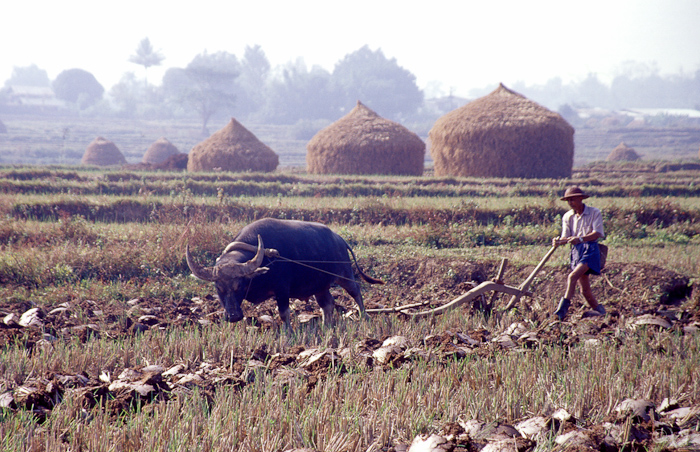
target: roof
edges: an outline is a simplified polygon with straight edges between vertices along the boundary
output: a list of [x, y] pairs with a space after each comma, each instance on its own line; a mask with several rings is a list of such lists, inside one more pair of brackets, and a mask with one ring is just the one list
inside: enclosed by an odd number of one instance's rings
[[9, 98], [7, 104], [12, 105], [55, 107], [65, 107], [65, 102], [57, 98], [52, 88], [47, 86], [9, 85], [8, 90]]
[[690, 118], [700, 118], [700, 111], [695, 109], [673, 108], [632, 108], [623, 110], [620, 112], [633, 116], [657, 116], [661, 115], [672, 116], [684, 116]]

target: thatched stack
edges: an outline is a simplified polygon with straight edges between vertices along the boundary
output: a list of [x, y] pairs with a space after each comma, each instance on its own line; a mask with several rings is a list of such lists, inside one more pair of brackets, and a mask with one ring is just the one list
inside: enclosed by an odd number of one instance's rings
[[417, 135], [398, 123], [385, 119], [358, 101], [357, 105], [346, 115], [334, 123], [319, 131], [307, 144], [307, 169], [308, 173], [327, 174], [383, 174], [406, 175], [423, 175], [425, 144]]
[[176, 147], [164, 137], [161, 137], [150, 145], [150, 146], [145, 153], [142, 159], [142, 163], [158, 164], [164, 161], [169, 157], [180, 153]]
[[277, 168], [279, 161], [277, 154], [233, 118], [226, 126], [195, 146], [190, 152], [187, 167], [187, 171], [210, 171], [215, 170], [238, 172], [248, 171], [271, 172]]
[[188, 154], [184, 153], [179, 153], [170, 156], [160, 163], [158, 164], [154, 164], [153, 168], [157, 170], [174, 171], [183, 171], [187, 169], [188, 158]]
[[562, 178], [571, 176], [574, 151], [574, 128], [559, 115], [507, 88], [501, 84], [495, 91], [439, 118], [429, 133], [431, 145], [431, 155], [434, 161], [435, 175], [494, 177], [548, 178]]
[[125, 158], [123, 155], [114, 143], [100, 136], [99, 136], [89, 144], [82, 158], [81, 163], [84, 165], [95, 165], [99, 166], [122, 165], [127, 163]]
[[635, 161], [640, 159], [640, 157], [633, 148], [629, 147], [623, 142], [622, 142], [607, 156], [606, 160], [611, 162], [628, 161]]

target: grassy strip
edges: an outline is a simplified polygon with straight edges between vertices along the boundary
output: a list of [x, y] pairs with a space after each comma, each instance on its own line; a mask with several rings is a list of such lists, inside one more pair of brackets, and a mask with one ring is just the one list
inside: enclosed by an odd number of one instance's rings
[[[233, 181], [208, 181], [202, 182], [183, 178], [183, 180], [161, 181], [144, 180], [111, 182], [102, 180], [85, 182], [66, 181], [62, 182], [47, 180], [16, 181], [0, 180], [0, 193], [11, 194], [49, 194], [68, 193], [86, 195], [132, 196], [144, 193], [160, 196], [166, 196], [186, 190], [195, 195], [215, 197], [222, 193], [228, 196], [275, 196], [279, 195], [307, 197], [371, 197], [392, 196], [415, 197], [437, 197], [450, 198], [491, 196], [544, 197], [564, 191], [559, 184], [537, 188], [515, 187], [504, 189], [481, 183], [477, 186], [456, 186], [446, 185], [441, 181], [429, 186], [411, 183], [405, 185], [385, 184], [343, 183], [296, 183]], [[655, 196], [696, 197], [700, 196], [700, 186], [683, 183], [679, 184], [646, 184], [630, 187], [615, 186], [598, 189], [587, 189], [592, 195], [602, 197], [651, 197]]]
[[355, 176], [318, 176], [275, 173], [156, 173], [80, 169], [52, 170], [43, 169], [18, 169], [0, 172], [0, 193], [13, 194], [28, 194], [37, 193], [50, 194], [67, 193], [87, 195], [133, 196], [146, 193], [157, 196], [169, 196], [186, 191], [197, 196], [217, 197], [222, 195], [230, 197], [249, 196], [350, 197], [366, 196], [439, 197], [447, 198], [464, 197], [549, 197], [562, 192], [566, 184], [581, 184], [594, 196], [601, 197], [700, 196], [700, 188], [697, 184], [697, 172], [674, 174], [656, 174], [640, 178], [638, 174], [600, 174], [603, 178], [576, 177], [569, 181], [552, 180], [456, 178], [445, 177]]
[[[4, 285], [38, 288], [90, 280], [123, 281], [140, 278], [171, 277], [188, 274], [183, 249], [188, 241], [205, 261], [211, 262], [245, 223], [238, 214], [236, 222], [209, 221], [198, 218], [190, 223], [162, 223], [158, 221], [143, 223], [93, 223], [82, 217], [62, 217], [55, 222], [5, 219], [0, 220], [0, 241], [3, 245], [3, 252], [0, 256], [0, 282]], [[353, 246], [370, 253], [375, 246], [396, 251], [414, 250], [423, 255], [430, 250], [439, 250], [446, 257], [445, 250], [465, 250], [491, 248], [518, 250], [527, 246], [548, 247], [550, 239], [560, 233], [557, 219], [539, 225], [541, 215], [527, 211], [538, 223], [520, 225], [507, 220], [483, 224], [475, 220], [455, 221], [445, 213], [445, 217], [435, 214], [427, 224], [383, 225], [382, 221], [391, 216], [378, 214], [379, 221], [361, 221], [366, 215], [357, 215], [357, 220], [344, 223], [332, 223], [332, 227]], [[652, 225], [639, 225], [638, 221], [626, 221], [609, 219], [607, 242], [615, 248], [630, 245], [635, 249], [659, 251], [674, 246], [687, 247], [700, 245], [700, 224], [687, 222], [663, 227], [660, 221]], [[675, 256], [663, 250], [662, 255], [666, 261], [674, 262], [690, 255], [685, 252]], [[688, 268], [687, 263], [675, 267]], [[494, 251], [481, 251], [487, 255]], [[205, 229], [196, 225], [206, 224]]]
[[[47, 199], [38, 197], [29, 202], [17, 201], [7, 198], [0, 205], [0, 212], [18, 219], [34, 219], [44, 221], [55, 221], [72, 217], [81, 217], [90, 221], [111, 222], [141, 222], [184, 223], [191, 221], [251, 221], [265, 217], [270, 217], [341, 224], [422, 225], [474, 225], [513, 226], [558, 225], [565, 208], [552, 202], [521, 203], [512, 207], [480, 207], [473, 203], [463, 202], [448, 207], [424, 205], [412, 206], [402, 199], [375, 200], [367, 199], [347, 207], [328, 206], [324, 201], [301, 206], [289, 206], [279, 198], [275, 201], [268, 199], [266, 204], [221, 200], [215, 203], [190, 199], [163, 201], [152, 198], [104, 197], [98, 200], [76, 197], [65, 197], [61, 199]], [[696, 207], [685, 208], [675, 202], [660, 198], [642, 201], [638, 198], [621, 207], [614, 201], [603, 207], [604, 202], [595, 202], [603, 210], [607, 228], [628, 237], [643, 238], [648, 235], [648, 228], [664, 228], [675, 226], [678, 232], [690, 237], [696, 236], [700, 219], [700, 210]]]

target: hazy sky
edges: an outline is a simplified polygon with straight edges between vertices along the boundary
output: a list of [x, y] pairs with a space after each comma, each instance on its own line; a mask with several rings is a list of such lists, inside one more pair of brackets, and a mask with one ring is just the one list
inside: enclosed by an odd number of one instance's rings
[[10, 76], [14, 67], [35, 64], [54, 78], [64, 69], [80, 68], [91, 72], [108, 91], [127, 71], [143, 78], [145, 69], [127, 61], [145, 36], [166, 57], [161, 66], [148, 70], [148, 82], [159, 84], [166, 68], [186, 66], [198, 53], [226, 51], [242, 57], [246, 46], [261, 45], [273, 67], [302, 57], [309, 68], [317, 64], [330, 71], [341, 58], [365, 45], [380, 50], [416, 76], [419, 88], [440, 86], [442, 91], [464, 96], [471, 90], [503, 82], [507, 85], [522, 81], [528, 84], [544, 83], [557, 75], [566, 81], [582, 79], [592, 72], [605, 82], [620, 72], [626, 60], [657, 67], [661, 74], [680, 73], [691, 74], [700, 69], [700, 0], [584, 0], [539, 1], [535, 0], [400, 0], [363, 0], [345, 1], [323, 0], [172, 1], [154, 0], [121, 0], [113, 3], [90, 0], [10, 0], [3, 5], [0, 29], [0, 87]]

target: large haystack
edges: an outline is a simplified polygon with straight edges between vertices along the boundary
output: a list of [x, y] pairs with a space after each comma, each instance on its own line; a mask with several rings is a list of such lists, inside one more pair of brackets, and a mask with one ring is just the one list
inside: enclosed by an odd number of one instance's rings
[[279, 161], [278, 155], [233, 118], [226, 126], [198, 144], [190, 151], [187, 166], [187, 171], [210, 171], [215, 170], [239, 172], [248, 171], [271, 172], [277, 168]]
[[319, 131], [307, 144], [307, 169], [309, 173], [328, 174], [383, 174], [406, 175], [422, 175], [424, 167], [425, 144], [417, 135], [398, 123], [385, 119], [358, 101], [357, 106], [346, 115], [334, 123]]
[[100, 136], [99, 136], [89, 144], [82, 158], [81, 163], [84, 165], [95, 165], [99, 166], [122, 165], [127, 163], [123, 155], [114, 143]]
[[142, 159], [142, 163], [158, 164], [164, 161], [169, 157], [180, 153], [176, 146], [175, 146], [164, 137], [161, 137], [150, 145], [150, 146], [145, 153]]
[[429, 133], [431, 155], [434, 161], [435, 175], [491, 177], [551, 178], [562, 178], [571, 176], [574, 151], [574, 128], [559, 115], [507, 88], [501, 84], [495, 91], [447, 114], [437, 120]]
[[607, 156], [606, 160], [611, 162], [630, 161], [635, 161], [640, 159], [640, 157], [633, 148], [629, 147], [623, 142], [622, 142]]

